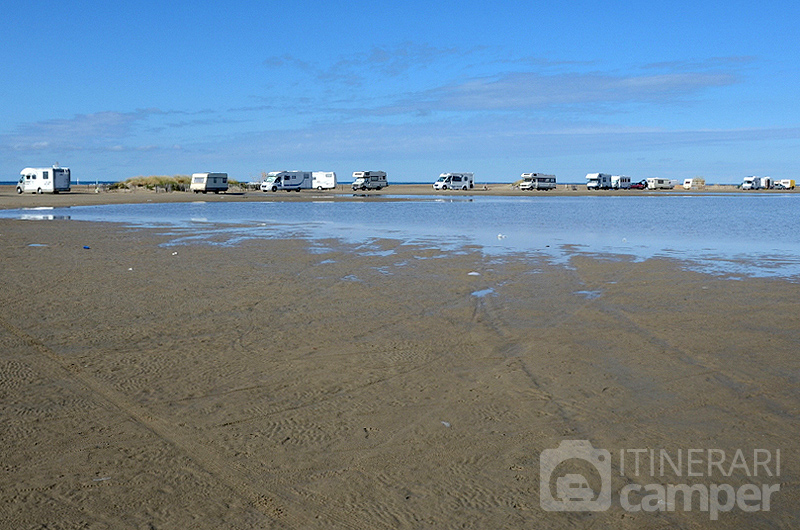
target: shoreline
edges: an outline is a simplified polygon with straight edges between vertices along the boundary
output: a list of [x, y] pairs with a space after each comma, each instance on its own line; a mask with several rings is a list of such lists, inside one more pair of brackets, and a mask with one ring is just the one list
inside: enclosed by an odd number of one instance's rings
[[741, 193], [746, 195], [759, 194], [794, 194], [795, 190], [741, 190], [732, 185], [719, 185], [709, 186], [704, 190], [686, 190], [679, 188], [668, 190], [607, 190], [589, 191], [583, 186], [558, 185], [559, 189], [546, 191], [522, 191], [512, 188], [510, 184], [488, 184], [486, 191], [481, 184], [471, 191], [434, 191], [430, 185], [410, 184], [393, 184], [379, 191], [353, 192], [347, 185], [339, 185], [335, 190], [303, 190], [299, 192], [270, 192], [233, 190], [226, 193], [217, 194], [211, 193], [207, 194], [175, 191], [170, 192], [141, 189], [132, 190], [96, 191], [94, 185], [74, 185], [71, 192], [56, 194], [17, 194], [13, 185], [0, 185], [0, 209], [10, 209], [32, 207], [60, 207], [102, 204], [124, 204], [154, 202], [162, 203], [208, 201], [308, 201], [329, 199], [334, 200], [359, 200], [365, 197], [372, 197], [378, 200], [403, 200], [402, 196], [426, 195], [452, 198], [463, 197], [498, 196], [529, 197], [576, 196], [615, 196], [636, 197], [640, 196], [713, 195]]

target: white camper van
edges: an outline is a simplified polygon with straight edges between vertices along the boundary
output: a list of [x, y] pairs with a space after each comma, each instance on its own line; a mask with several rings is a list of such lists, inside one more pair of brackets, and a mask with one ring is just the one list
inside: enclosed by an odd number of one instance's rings
[[474, 188], [474, 173], [442, 173], [433, 185], [434, 190], [445, 190], [449, 189], [460, 190], [466, 190]]
[[586, 175], [587, 185], [587, 190], [611, 189], [612, 185], [612, 177], [610, 174], [598, 173], [590, 173]]
[[753, 190], [766, 189], [770, 187], [769, 184], [770, 179], [768, 177], [748, 176], [743, 179], [743, 183], [741, 187], [742, 190]]
[[353, 180], [352, 190], [360, 190], [364, 191], [370, 189], [378, 190], [388, 186], [388, 184], [385, 171], [357, 171], [353, 173]]
[[519, 187], [520, 191], [543, 190], [545, 191], [556, 188], [556, 179], [555, 175], [535, 173], [525, 173], [521, 174], [522, 180]]
[[336, 176], [335, 172], [328, 172], [314, 171], [312, 174], [312, 187], [318, 190], [329, 189], [334, 189], [337, 184]]
[[25, 192], [37, 193], [39, 194], [47, 192], [56, 194], [62, 191], [69, 192], [71, 184], [70, 182], [71, 176], [69, 168], [64, 168], [57, 166], [53, 166], [50, 168], [24, 168], [20, 173], [21, 176], [17, 184], [16, 190], [19, 195]]
[[631, 178], [627, 176], [623, 175], [611, 175], [611, 189], [629, 189], [631, 186]]
[[206, 193], [210, 191], [216, 193], [228, 191], [228, 177], [227, 173], [213, 173], [205, 172], [203, 173], [193, 173], [191, 179], [190, 190], [196, 193]]
[[675, 184], [672, 180], [668, 179], [660, 178], [646, 178], [647, 185], [647, 189], [651, 190], [662, 189], [673, 189]]
[[265, 192], [270, 191], [275, 192], [280, 189], [288, 191], [294, 190], [298, 192], [302, 189], [311, 189], [313, 184], [312, 173], [303, 171], [278, 171], [268, 173], [267, 176], [260, 186], [261, 191]]

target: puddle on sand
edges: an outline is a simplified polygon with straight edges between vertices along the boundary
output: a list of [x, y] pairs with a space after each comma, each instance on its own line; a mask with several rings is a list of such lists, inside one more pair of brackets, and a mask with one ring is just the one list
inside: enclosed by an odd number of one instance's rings
[[494, 289], [490, 288], [489, 288], [481, 290], [475, 291], [470, 294], [473, 296], [480, 297], [484, 297], [488, 295], [493, 294], [495, 293]]

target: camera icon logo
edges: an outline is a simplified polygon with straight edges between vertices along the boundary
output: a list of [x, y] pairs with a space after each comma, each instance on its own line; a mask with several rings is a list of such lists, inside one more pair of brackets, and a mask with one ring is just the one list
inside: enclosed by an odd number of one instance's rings
[[[611, 504], [611, 460], [610, 451], [593, 448], [588, 440], [565, 440], [555, 449], [544, 449], [540, 456], [540, 506], [547, 511], [604, 511], [609, 509]], [[598, 494], [590, 487], [587, 478], [579, 473], [556, 474], [556, 496], [552, 494], [551, 483], [554, 472], [559, 465], [574, 459], [585, 461], [592, 465], [600, 476], [601, 488]]]

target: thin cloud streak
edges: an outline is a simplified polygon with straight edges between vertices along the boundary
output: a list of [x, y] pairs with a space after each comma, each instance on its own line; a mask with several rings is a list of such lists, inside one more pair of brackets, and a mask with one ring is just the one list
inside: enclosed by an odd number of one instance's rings
[[353, 111], [366, 115], [386, 115], [407, 113], [428, 114], [433, 112], [524, 111], [551, 109], [566, 109], [579, 105], [591, 111], [587, 106], [596, 106], [600, 110], [605, 110], [605, 106], [650, 103], [678, 103], [709, 88], [729, 86], [739, 82], [735, 75], [727, 73], [679, 73], [644, 76], [614, 76], [596, 73], [588, 74], [562, 74], [549, 76], [529, 72], [525, 73], [510, 73], [491, 78], [472, 79], [461, 83], [444, 86], [407, 97], [391, 105]]

